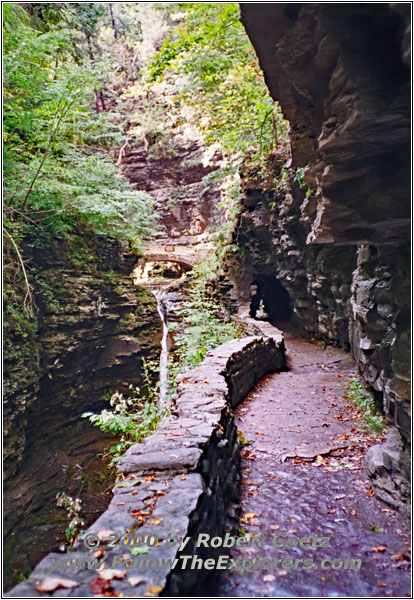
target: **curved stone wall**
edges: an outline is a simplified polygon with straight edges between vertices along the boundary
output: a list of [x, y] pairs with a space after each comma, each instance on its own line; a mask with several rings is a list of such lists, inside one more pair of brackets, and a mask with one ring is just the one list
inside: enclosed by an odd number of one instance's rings
[[[52, 553], [42, 560], [27, 580], [14, 588], [6, 595], [10, 597], [30, 597], [42, 595], [88, 597], [95, 595], [173, 596], [187, 594], [204, 595], [217, 579], [213, 570], [191, 568], [194, 555], [204, 561], [227, 553], [224, 548], [196, 547], [198, 535], [222, 536], [232, 529], [232, 519], [237, 516], [239, 448], [232, 410], [265, 374], [285, 368], [283, 335], [277, 333], [268, 337], [253, 336], [227, 342], [209, 353], [199, 367], [180, 375], [172, 417], [167, 420], [149, 437], [129, 449], [119, 463], [119, 474], [110, 506], [76, 543], [74, 550], [69, 554]], [[38, 590], [49, 585], [52, 589], [47, 593]], [[100, 561], [104, 564], [99, 575], [97, 569]], [[84, 544], [96, 545], [88, 551]]]

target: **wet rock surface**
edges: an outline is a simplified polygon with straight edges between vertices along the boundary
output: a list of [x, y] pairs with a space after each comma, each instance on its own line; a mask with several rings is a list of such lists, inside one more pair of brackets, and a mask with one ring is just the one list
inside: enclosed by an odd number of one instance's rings
[[[355, 366], [349, 355], [336, 348], [329, 347], [325, 350], [290, 334], [285, 334], [289, 371], [273, 374], [264, 378], [235, 411], [236, 425], [250, 444], [242, 448], [242, 512], [239, 528], [256, 540], [248, 547], [233, 548], [231, 558], [238, 561], [238, 568], [223, 574], [218, 596], [263, 597], [361, 596], [365, 597], [410, 596], [409, 553], [409, 524], [407, 520], [375, 496], [369, 481], [361, 469], [361, 458], [371, 452], [378, 436], [363, 434], [357, 416], [343, 396], [347, 376], [354, 372]], [[326, 559], [361, 559], [360, 570], [340, 562], [322, 562]], [[242, 560], [251, 561], [250, 568], [241, 573]], [[302, 548], [297, 540], [308, 537]], [[326, 537], [326, 546], [316, 546]], [[314, 545], [310, 542], [316, 534]]]

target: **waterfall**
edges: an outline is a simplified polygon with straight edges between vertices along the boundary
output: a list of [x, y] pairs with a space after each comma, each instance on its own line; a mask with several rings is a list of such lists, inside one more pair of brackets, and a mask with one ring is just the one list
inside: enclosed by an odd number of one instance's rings
[[152, 291], [157, 300], [157, 309], [163, 325], [163, 333], [161, 342], [161, 346], [159, 378], [159, 405], [163, 407], [166, 403], [165, 399], [168, 389], [168, 328], [166, 314], [162, 304], [163, 295], [161, 290], [153, 289]]

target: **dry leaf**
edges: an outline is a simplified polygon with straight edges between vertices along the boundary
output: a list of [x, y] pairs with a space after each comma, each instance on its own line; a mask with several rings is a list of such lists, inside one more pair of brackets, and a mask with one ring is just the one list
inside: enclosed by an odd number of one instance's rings
[[112, 539], [112, 537], [115, 533], [115, 531], [111, 530], [102, 530], [97, 533], [99, 540], [107, 540]]
[[357, 516], [357, 514], [358, 514], [356, 509], [351, 509], [350, 514], [352, 516]]
[[151, 523], [155, 525], [160, 523], [163, 522], [163, 518], [155, 518], [151, 520]]
[[271, 524], [270, 529], [275, 530], [279, 529], [281, 527], [278, 525], [272, 525]]
[[128, 578], [128, 581], [131, 586], [136, 586], [140, 584], [141, 582], [146, 581], [141, 577], [136, 576], [132, 576]]
[[270, 574], [263, 576], [263, 581], [266, 582], [270, 582], [275, 580], [276, 579], [274, 575]]
[[72, 580], [54, 577], [48, 577], [39, 582], [35, 584], [37, 591], [42, 592], [52, 592], [60, 588], [65, 588], [67, 589], [76, 587], [80, 584]]
[[386, 551], [386, 546], [375, 546], [377, 547], [372, 547], [371, 550], [375, 552], [381, 552], [381, 553]]
[[109, 581], [107, 581], [99, 577], [95, 577], [91, 582], [91, 590], [95, 596], [109, 596], [113, 595], [113, 589]]
[[103, 548], [99, 548], [96, 552], [93, 553], [94, 558], [101, 558], [104, 554], [104, 550]]
[[377, 586], [380, 587], [387, 587], [387, 583], [383, 582], [377, 582]]
[[256, 516], [260, 516], [259, 515], [253, 512], [248, 512], [250, 513], [246, 513], [240, 520], [241, 522], [246, 523], [252, 519]]
[[396, 553], [391, 556], [391, 560], [396, 561], [401, 561], [406, 559], [407, 557], [407, 555], [402, 551], [397, 553]]
[[124, 579], [126, 575], [126, 572], [124, 571], [112, 569], [101, 569], [103, 570], [98, 570], [97, 572], [101, 578], [107, 581], [109, 581], [113, 579]]
[[162, 587], [156, 587], [154, 586], [149, 588], [149, 592], [153, 594], [157, 594], [161, 592], [164, 588]]

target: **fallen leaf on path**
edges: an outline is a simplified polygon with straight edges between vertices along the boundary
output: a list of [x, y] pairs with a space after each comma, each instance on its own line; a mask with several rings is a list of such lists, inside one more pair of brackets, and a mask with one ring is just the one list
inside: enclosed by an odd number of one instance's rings
[[135, 556], [137, 556], [141, 554], [147, 554], [151, 551], [150, 550], [149, 546], [145, 545], [141, 546], [135, 546], [130, 549], [131, 554]]
[[141, 577], [136, 576], [132, 576], [128, 578], [128, 583], [132, 586], [136, 586], [145, 580]]
[[114, 591], [110, 582], [103, 579], [99, 577], [95, 577], [91, 582], [91, 590], [95, 596], [103, 596], [101, 595], [109, 596], [113, 595]]
[[165, 588], [161, 587], [156, 587], [154, 586], [149, 588], [149, 592], [152, 594], [158, 594]]
[[276, 577], [274, 575], [270, 574], [263, 576], [263, 581], [266, 582], [270, 582], [275, 581]]
[[386, 551], [386, 546], [376, 546], [371, 548], [372, 551], [381, 553]]
[[240, 519], [241, 521], [245, 523], [249, 521], [255, 517], [255, 516], [259, 516], [258, 514], [253, 512], [248, 512], [250, 513], [246, 513], [243, 518]]
[[377, 582], [377, 586], [380, 587], [387, 587], [387, 583], [383, 582]]
[[99, 577], [107, 581], [109, 581], [113, 579], [124, 579], [126, 575], [126, 572], [124, 571], [113, 569], [103, 569], [101, 570], [97, 570]]
[[98, 538], [103, 541], [106, 540], [111, 539], [113, 535], [115, 532], [112, 530], [102, 530], [98, 532]]
[[391, 560], [396, 561], [401, 561], [409, 558], [408, 557], [405, 553], [406, 552], [401, 551], [401, 552], [396, 553], [391, 556]]
[[42, 592], [52, 592], [60, 588], [65, 588], [67, 589], [76, 587], [80, 584], [72, 580], [60, 578], [48, 577], [39, 582], [35, 584], [37, 591]]
[[374, 524], [369, 527], [370, 531], [372, 531], [382, 533], [384, 532], [384, 529], [380, 527], [378, 527]]

